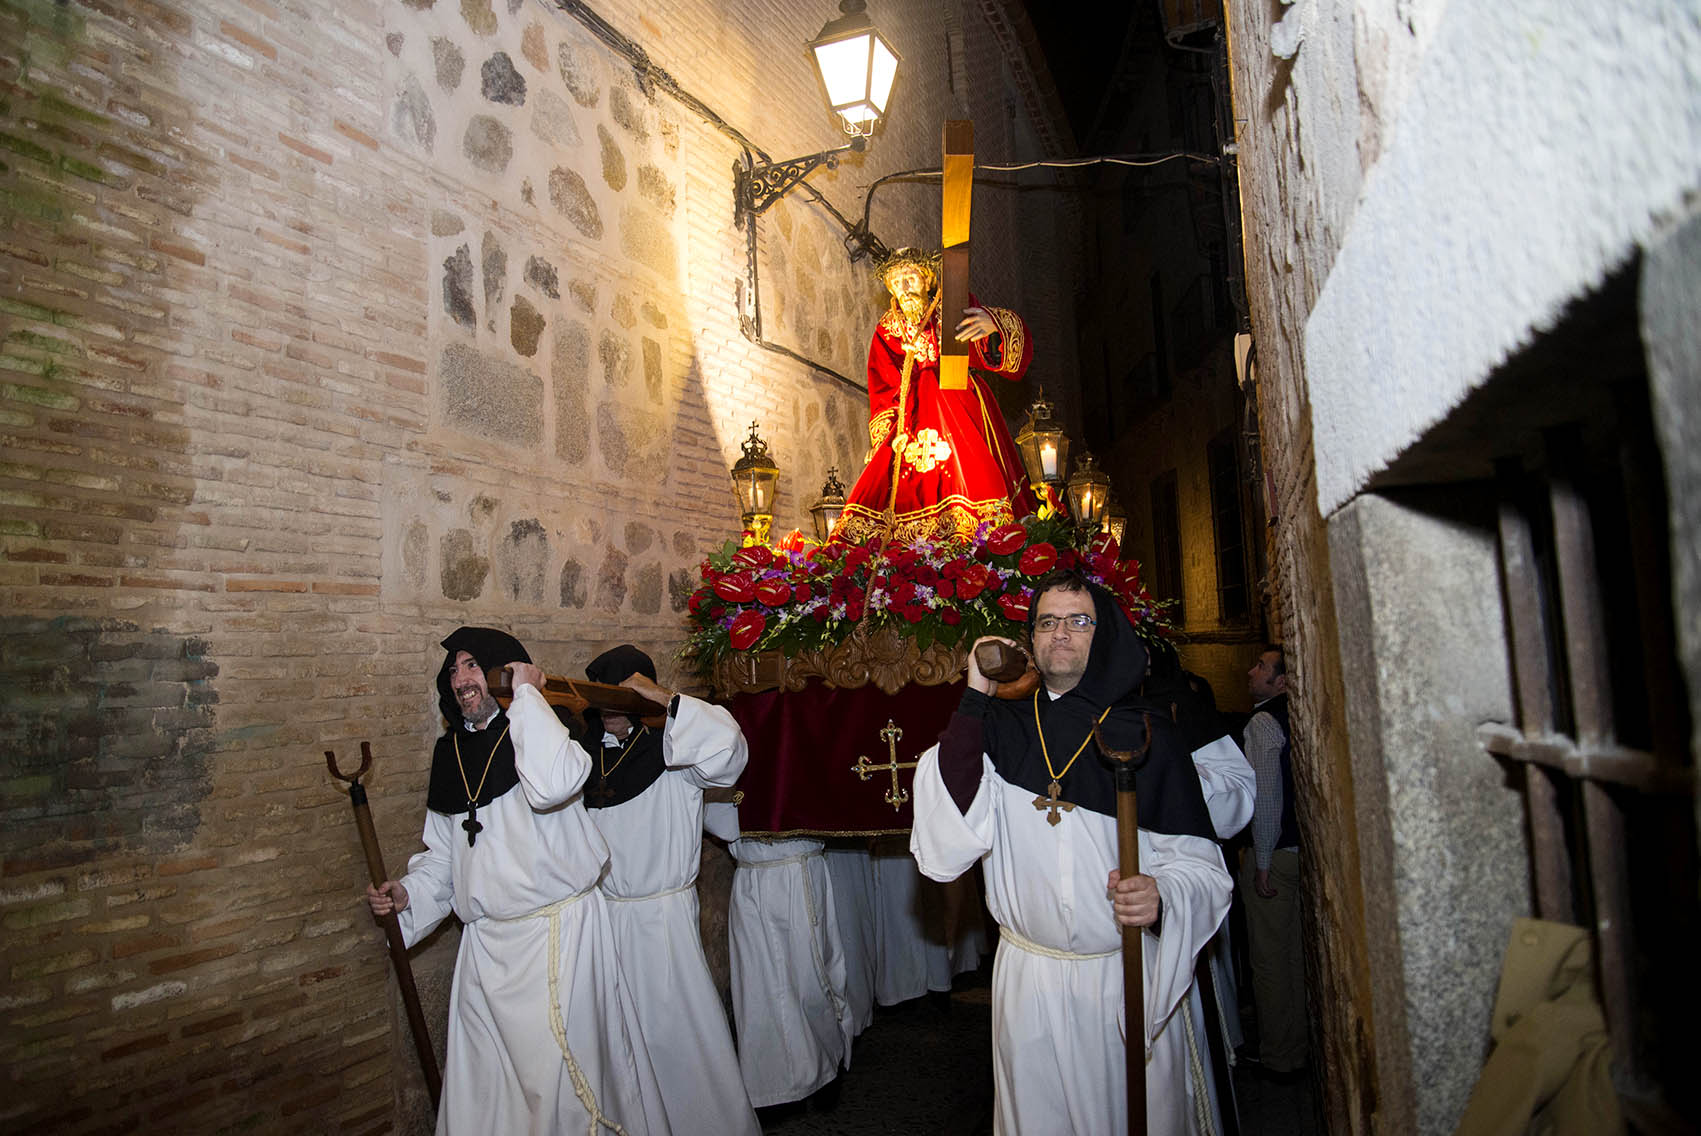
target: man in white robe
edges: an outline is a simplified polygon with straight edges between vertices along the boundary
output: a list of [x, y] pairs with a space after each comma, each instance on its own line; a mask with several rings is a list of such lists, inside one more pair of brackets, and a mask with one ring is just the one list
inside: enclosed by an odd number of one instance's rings
[[760, 1109], [802, 1100], [833, 1081], [842, 1065], [848, 1067], [854, 1023], [846, 992], [846, 963], [821, 839], [809, 837], [742, 836], [734, 805], [711, 804], [708, 831], [728, 841], [736, 863], [728, 914], [731, 980], [740, 1065], [751, 1103]]
[[[1167, 715], [1134, 699], [1147, 657], [1132, 626], [1107, 592], [1068, 574], [1041, 586], [1030, 614], [1035, 659], [1044, 682], [1033, 699], [1004, 704], [987, 696], [993, 685], [970, 661], [969, 690], [938, 745], [924, 754], [916, 774], [912, 850], [924, 874], [945, 881], [983, 863], [988, 906], [1002, 929], [992, 984], [997, 1133], [1102, 1134], [1127, 1129], [1120, 925], [1142, 926], [1145, 1020], [1134, 1033], [1145, 1052], [1148, 1131], [1167, 1134], [1199, 1132], [1186, 1064], [1185, 1017], [1196, 955], [1227, 911], [1232, 884], [1213, 839], [1197, 777]], [[1117, 872], [1115, 793], [1092, 738], [1095, 723], [1115, 750], [1147, 751], [1139, 768], [1141, 873], [1123, 881]]]
[[602, 733], [585, 796], [591, 816], [610, 848], [610, 865], [599, 886], [606, 898], [621, 969], [634, 1000], [672, 1130], [709, 1136], [757, 1136], [759, 1124], [744, 1087], [727, 1017], [705, 959], [700, 936], [696, 884], [701, 857], [705, 789], [732, 786], [749, 756], [742, 732], [726, 709], [660, 687], [652, 660], [635, 646], [622, 645], [600, 655], [585, 668], [593, 682], [625, 685], [668, 709], [664, 723], [657, 728], [606, 712], [599, 714]]
[[875, 882], [869, 845], [865, 839], [831, 842], [824, 851], [846, 966], [846, 995], [854, 1036], [858, 1035], [872, 1023], [875, 1000], [877, 944], [875, 906]]
[[[451, 989], [443, 1089], [436, 1125], [437, 1136], [483, 1136], [488, 1133], [669, 1133], [669, 1127], [635, 1012], [620, 976], [604, 898], [595, 886], [608, 861], [607, 848], [579, 798], [592, 761], [539, 692], [544, 677], [514, 637], [488, 628], [461, 628], [443, 642], [448, 655], [436, 682], [448, 730], [435, 749], [422, 852], [411, 857], [406, 875], [366, 891], [375, 917], [396, 913], [407, 945], [417, 943], [453, 911], [464, 924]], [[510, 664], [515, 697], [505, 715], [489, 693], [484, 671]]]

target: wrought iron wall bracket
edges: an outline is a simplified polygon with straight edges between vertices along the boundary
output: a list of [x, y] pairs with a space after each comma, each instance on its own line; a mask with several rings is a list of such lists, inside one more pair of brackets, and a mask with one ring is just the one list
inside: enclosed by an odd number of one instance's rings
[[866, 140], [859, 137], [842, 146], [786, 161], [747, 166], [734, 162], [735, 198], [738, 203], [740, 222], [747, 215], [759, 215], [780, 198], [803, 181], [810, 173], [823, 164], [835, 169], [840, 154], [865, 150]]

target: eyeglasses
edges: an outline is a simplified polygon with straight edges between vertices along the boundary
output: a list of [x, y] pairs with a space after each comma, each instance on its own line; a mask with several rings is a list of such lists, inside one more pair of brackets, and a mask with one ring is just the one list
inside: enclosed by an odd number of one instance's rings
[[1096, 620], [1093, 616], [1082, 613], [1066, 616], [1046, 615], [1038, 617], [1035, 621], [1035, 630], [1040, 633], [1047, 634], [1055, 632], [1060, 626], [1066, 625], [1071, 632], [1084, 632], [1096, 626]]

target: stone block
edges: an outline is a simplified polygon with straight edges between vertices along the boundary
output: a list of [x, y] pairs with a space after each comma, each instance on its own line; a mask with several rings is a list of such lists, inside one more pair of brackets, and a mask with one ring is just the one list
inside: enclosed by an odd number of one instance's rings
[[576, 147], [580, 144], [581, 136], [570, 106], [561, 96], [546, 88], [541, 88], [534, 94], [531, 127], [533, 135], [542, 141], [551, 145], [567, 147]]
[[440, 399], [445, 422], [455, 428], [512, 445], [535, 446], [541, 439], [543, 382], [528, 370], [484, 355], [464, 343], [451, 343], [444, 349], [439, 374]]
[[597, 105], [601, 97], [601, 69], [597, 58], [590, 49], [580, 49], [562, 41], [557, 48], [558, 72], [564, 84], [580, 106], [589, 108]]
[[446, 92], [453, 92], [458, 88], [464, 72], [465, 60], [463, 52], [453, 41], [443, 37], [432, 37], [431, 41], [436, 79], [439, 86]]
[[551, 554], [550, 542], [541, 523], [537, 519], [528, 518], [511, 524], [508, 532], [498, 544], [496, 555], [500, 588], [504, 598], [524, 605], [541, 606], [544, 602], [544, 573]]
[[474, 115], [469, 123], [462, 140], [462, 154], [477, 168], [488, 173], [501, 173], [506, 169], [513, 155], [512, 134], [509, 128], [500, 121], [488, 115]]
[[525, 267], [523, 277], [526, 282], [552, 299], [560, 299], [560, 293], [558, 273], [554, 265], [535, 256], [528, 258]]
[[432, 152], [434, 146], [436, 123], [429, 99], [416, 77], [408, 75], [392, 106], [391, 121], [393, 133], [404, 142], [428, 154]]
[[515, 68], [509, 55], [505, 52], [497, 51], [481, 65], [481, 93], [487, 101], [504, 105], [523, 106], [526, 100], [526, 81]]
[[571, 321], [558, 327], [553, 339], [551, 376], [555, 415], [555, 451], [558, 457], [576, 467], [585, 464], [590, 452], [590, 427], [587, 395], [589, 384], [590, 357], [589, 330], [582, 324]]
[[577, 172], [566, 167], [558, 166], [549, 171], [548, 184], [549, 195], [552, 206], [570, 221], [581, 234], [590, 239], [600, 239], [604, 231], [600, 212], [583, 179]]
[[446, 599], [466, 601], [476, 599], [481, 595], [490, 568], [488, 559], [477, 554], [473, 533], [464, 529], [457, 529], [445, 534], [441, 542], [440, 579], [442, 593]]
[[469, 330], [477, 329], [477, 316], [472, 293], [473, 269], [469, 245], [462, 244], [443, 263], [442, 293], [444, 309], [454, 322]]
[[516, 295], [513, 299], [510, 315], [510, 341], [516, 353], [523, 357], [531, 357], [536, 354], [541, 334], [545, 327], [545, 320], [533, 305], [523, 297]]
[[599, 124], [597, 129], [600, 146], [601, 169], [604, 182], [615, 191], [623, 190], [627, 182], [627, 173], [625, 156], [616, 141], [603, 125]]
[[507, 265], [506, 250], [492, 232], [486, 231], [481, 240], [481, 264], [486, 314], [493, 313], [505, 294]]
[[621, 211], [620, 230], [621, 252], [670, 282], [677, 277], [679, 268], [676, 241], [668, 223], [653, 211], [643, 208], [629, 207]]

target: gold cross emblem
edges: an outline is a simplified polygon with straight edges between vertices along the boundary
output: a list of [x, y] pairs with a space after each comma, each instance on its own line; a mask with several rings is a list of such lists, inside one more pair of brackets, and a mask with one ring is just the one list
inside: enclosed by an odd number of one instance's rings
[[1050, 784], [1047, 795], [1043, 797], [1036, 796], [1032, 803], [1036, 810], [1049, 810], [1047, 820], [1050, 825], [1055, 826], [1060, 823], [1059, 810], [1072, 811], [1077, 805], [1060, 799], [1061, 785], [1054, 779]]
[[878, 735], [887, 743], [889, 751], [889, 762], [885, 764], [874, 764], [865, 756], [859, 756], [858, 762], [850, 768], [865, 783], [875, 773], [890, 770], [892, 786], [883, 798], [893, 806], [895, 812], [900, 811], [903, 804], [911, 798], [909, 792], [899, 786], [898, 770], [914, 768], [918, 761], [899, 762], [896, 750], [897, 741], [903, 736], [903, 731], [890, 719]]
[[927, 473], [952, 456], [952, 448], [937, 431], [931, 428], [924, 428], [918, 432], [914, 440], [910, 441], [904, 449], [904, 460], [921, 473]]

